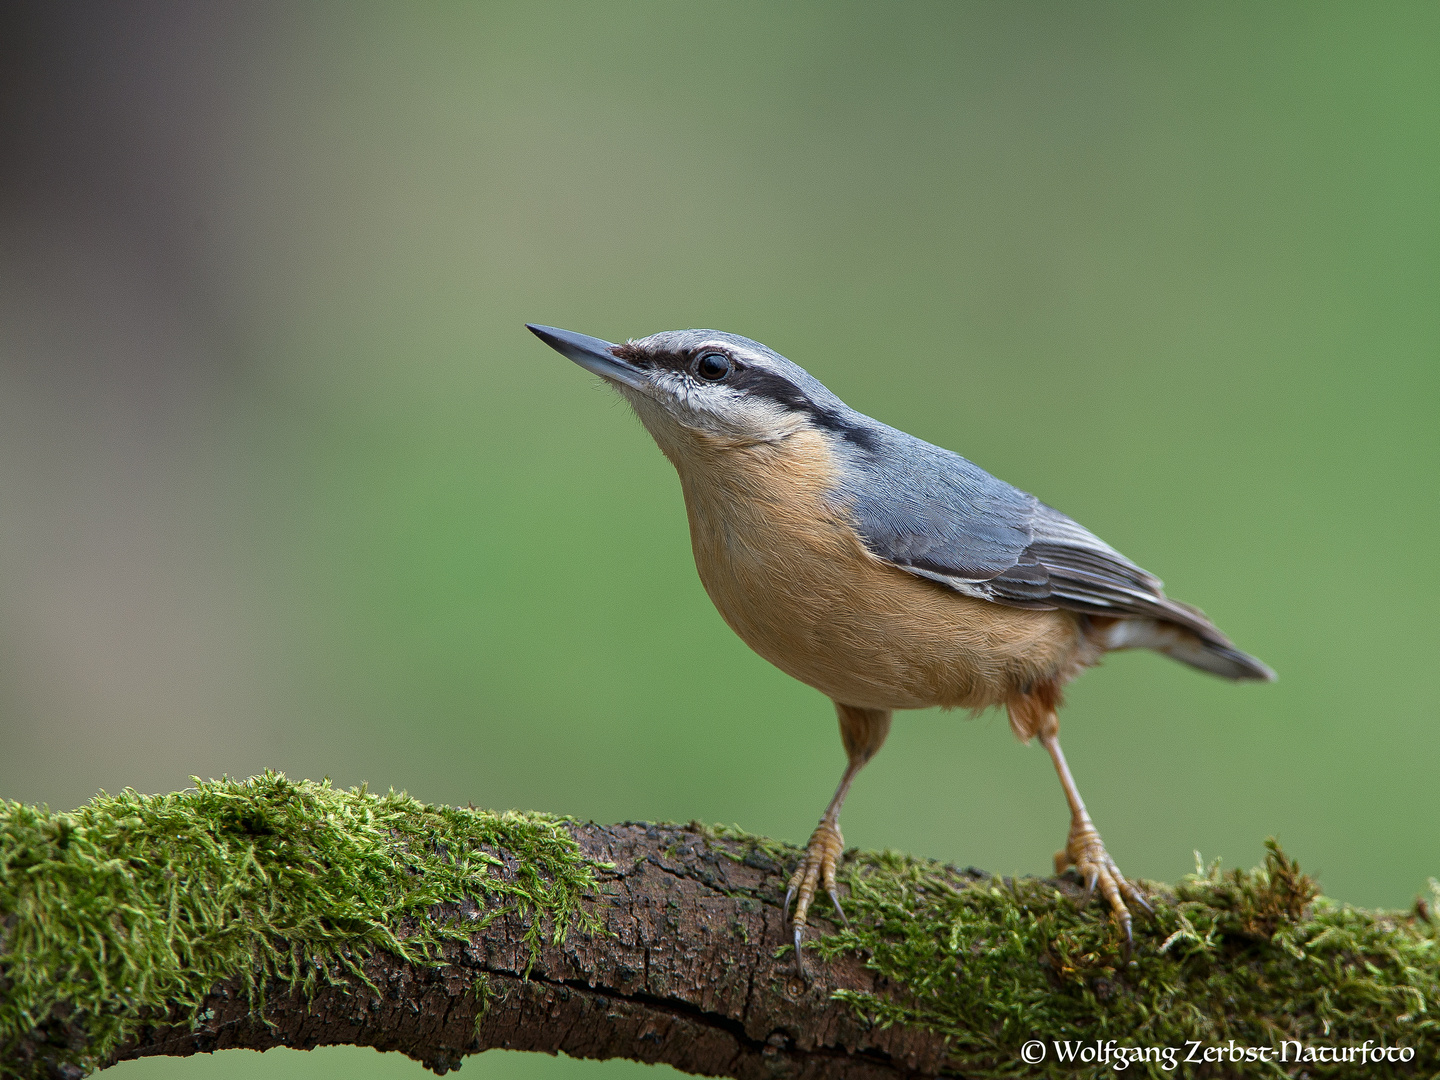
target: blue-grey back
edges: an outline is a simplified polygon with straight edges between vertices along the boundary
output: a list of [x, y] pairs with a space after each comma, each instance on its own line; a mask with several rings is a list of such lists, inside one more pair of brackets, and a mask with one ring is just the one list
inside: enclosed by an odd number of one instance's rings
[[949, 576], [978, 581], [988, 580], [1014, 566], [1033, 539], [1037, 498], [995, 477], [959, 455], [847, 409], [846, 420], [864, 427], [868, 440], [840, 440], [846, 468], [841, 493], [869, 547], [886, 558], [918, 569], [933, 569]]

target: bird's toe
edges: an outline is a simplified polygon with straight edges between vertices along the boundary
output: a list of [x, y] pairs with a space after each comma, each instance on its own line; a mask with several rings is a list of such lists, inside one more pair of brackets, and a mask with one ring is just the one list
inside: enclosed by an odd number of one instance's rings
[[816, 828], [798, 865], [788, 884], [784, 907], [788, 916], [792, 899], [796, 902], [792, 919], [797, 966], [804, 971], [801, 950], [804, 929], [807, 925], [810, 906], [818, 890], [823, 889], [829, 897], [841, 922], [846, 923], [835, 880], [836, 867], [843, 848], [843, 837], [837, 825], [823, 820]]
[[1089, 821], [1073, 825], [1065, 849], [1057, 853], [1055, 859], [1057, 874], [1073, 865], [1085, 883], [1085, 889], [1079, 904], [1086, 907], [1097, 888], [1108, 904], [1113, 917], [1125, 935], [1127, 952], [1133, 940], [1132, 916], [1126, 900], [1149, 912], [1153, 909], [1137, 886], [1123, 875], [1106, 849], [1097, 831]]

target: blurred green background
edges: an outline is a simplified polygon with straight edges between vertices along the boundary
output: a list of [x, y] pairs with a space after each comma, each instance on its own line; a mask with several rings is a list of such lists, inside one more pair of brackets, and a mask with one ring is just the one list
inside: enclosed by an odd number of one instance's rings
[[[1404, 907], [1440, 867], [1435, 799], [1440, 420], [1440, 9], [1433, 4], [331, 5], [35, 5], [5, 15], [5, 170], [0, 209], [0, 796], [70, 808], [101, 789], [175, 790], [190, 777], [261, 771], [401, 788], [430, 801], [541, 809], [601, 820], [699, 818], [802, 841], [844, 765], [831, 705], [752, 655], [710, 607], [692, 566], [679, 487], [670, 468], [617, 397], [525, 333], [527, 319], [615, 339], [694, 325], [754, 336], [802, 364], [855, 407], [964, 455], [1075, 517], [1165, 580], [1281, 674], [1276, 686], [1230, 686], [1150, 655], [1119, 655], [1074, 685], [1063, 727], [1073, 768], [1111, 851], [1128, 874], [1174, 880], [1201, 854], [1251, 866], [1272, 833], [1341, 900]], [[845, 806], [845, 838], [1005, 872], [1046, 872], [1068, 819], [1045, 753], [1016, 745], [1002, 715], [905, 714]], [[421, 1075], [406, 1059], [345, 1048], [123, 1064], [116, 1079]], [[466, 1076], [631, 1075], [644, 1068], [491, 1052], [466, 1064]]]

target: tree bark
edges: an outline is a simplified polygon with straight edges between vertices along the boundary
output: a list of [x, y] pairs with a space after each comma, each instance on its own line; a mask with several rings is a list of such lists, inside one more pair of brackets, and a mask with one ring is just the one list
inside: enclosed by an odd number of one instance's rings
[[[113, 1055], [112, 1062], [153, 1055], [182, 1056], [228, 1048], [312, 1047], [345, 1043], [403, 1052], [440, 1074], [459, 1066], [463, 1056], [490, 1048], [541, 1051], [595, 1059], [618, 1057], [670, 1064], [687, 1073], [759, 1080], [852, 1077], [862, 1080], [938, 1074], [946, 1061], [946, 1039], [916, 1028], [868, 1026], [846, 1002], [831, 999], [837, 989], [884, 992], [860, 956], [844, 956], [827, 963], [807, 954], [804, 979], [790, 950], [774, 955], [790, 940], [782, 904], [788, 869], [751, 846], [706, 835], [696, 828], [626, 824], [577, 826], [572, 830], [587, 858], [615, 867], [600, 873], [604, 893], [595, 902], [603, 934], [571, 934], [562, 946], [545, 945], [532, 967], [525, 920], [513, 913], [494, 920], [467, 943], [447, 945], [440, 964], [413, 963], [378, 949], [360, 963], [375, 990], [353, 976], [308, 995], [283, 984], [268, 986], [263, 1010], [255, 1014], [236, 980], [213, 987], [193, 1029], [178, 1008], [167, 1021], [147, 1026]], [[476, 914], [467, 901], [431, 913], [442, 918]], [[815, 904], [812, 934], [830, 929], [820, 903]]]
[[[1271, 840], [1263, 867], [1222, 873], [1217, 864], [1172, 886], [1148, 885], [1154, 911], [1137, 923], [1134, 955], [1100, 903], [1081, 909], [1077, 879], [1002, 879], [888, 853], [848, 854], [841, 875], [852, 926], [797, 968], [782, 903], [798, 849], [698, 826], [580, 825], [549, 817], [430, 807], [402, 794], [344, 790], [267, 773], [246, 781], [209, 781], [172, 795], [103, 795], [69, 815], [13, 803], [0, 805], [0, 1080], [79, 1080], [86, 1069], [148, 1055], [347, 1044], [403, 1052], [443, 1075], [469, 1054], [494, 1047], [668, 1063], [687, 1073], [771, 1080], [944, 1075], [1007, 1076], [1031, 1062], [1053, 1076], [1103, 1050], [1116, 1070], [1163, 1053], [1201, 1062], [1278, 1061], [1294, 1076], [1426, 1074], [1440, 1061], [1440, 925], [1428, 900], [1408, 912], [1368, 912], [1316, 898], [1319, 887]], [[823, 901], [814, 907], [814, 935], [835, 933]], [[1355, 1073], [1356, 1051], [1392, 1054]]]

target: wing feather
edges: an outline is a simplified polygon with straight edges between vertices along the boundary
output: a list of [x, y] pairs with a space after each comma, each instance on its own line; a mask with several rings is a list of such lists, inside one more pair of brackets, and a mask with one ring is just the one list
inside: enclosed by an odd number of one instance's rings
[[1043, 609], [1059, 608], [1118, 617], [1150, 617], [1181, 625], [1212, 644], [1229, 646], [1228, 640], [1200, 610], [1165, 597], [1162, 582], [1067, 516], [995, 477], [959, 456], [889, 428], [890, 439], [851, 463], [869, 475], [845, 492], [865, 543], [873, 553], [903, 569], [964, 594], [1010, 606]]

